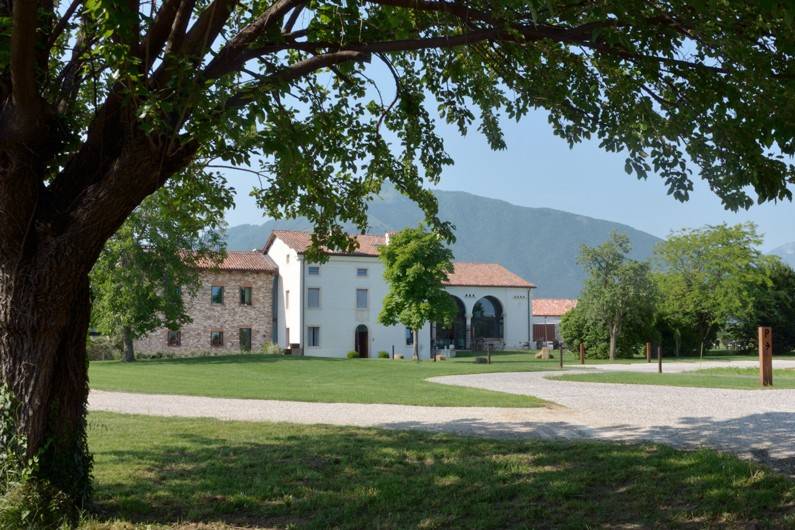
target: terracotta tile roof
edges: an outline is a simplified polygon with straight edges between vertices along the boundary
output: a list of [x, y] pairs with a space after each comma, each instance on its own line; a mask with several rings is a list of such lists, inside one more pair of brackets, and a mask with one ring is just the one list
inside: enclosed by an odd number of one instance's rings
[[208, 260], [201, 262], [197, 264], [200, 269], [213, 269], [231, 271], [275, 272], [279, 269], [274, 261], [268, 256], [258, 251], [228, 251], [226, 256], [222, 263], [217, 266]]
[[534, 299], [532, 302], [532, 314], [535, 316], [561, 316], [573, 308], [577, 305], [577, 299]]
[[[274, 230], [271, 235], [263, 250], [266, 252], [275, 238], [279, 238], [289, 247], [299, 253], [304, 253], [311, 244], [311, 233], [300, 231]], [[385, 235], [354, 235], [359, 244], [359, 248], [351, 254], [334, 251], [328, 253], [336, 255], [378, 256], [378, 247], [385, 244]]]
[[456, 262], [454, 271], [448, 278], [444, 285], [457, 286], [477, 286], [500, 287], [512, 287], [533, 288], [536, 286], [498, 264], [490, 263], [476, 263]]

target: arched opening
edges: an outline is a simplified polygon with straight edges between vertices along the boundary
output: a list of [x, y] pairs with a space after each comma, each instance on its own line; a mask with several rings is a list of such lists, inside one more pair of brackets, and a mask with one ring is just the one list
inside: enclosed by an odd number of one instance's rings
[[499, 300], [492, 296], [487, 296], [478, 300], [473, 307], [471, 328], [474, 341], [483, 340], [500, 340], [504, 338], [503, 309]]
[[361, 324], [357, 326], [355, 333], [355, 350], [361, 358], [367, 358], [369, 355], [369, 335], [367, 326]]
[[451, 325], [447, 326], [441, 323], [435, 324], [435, 331], [434, 344], [436, 348], [441, 349], [451, 347], [461, 350], [466, 348], [466, 311], [464, 303], [457, 296], [451, 295], [456, 304], [458, 311]]

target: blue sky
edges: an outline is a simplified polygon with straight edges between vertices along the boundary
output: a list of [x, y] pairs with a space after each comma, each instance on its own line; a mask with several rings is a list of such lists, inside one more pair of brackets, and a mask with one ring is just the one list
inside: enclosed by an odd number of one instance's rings
[[[723, 209], [719, 200], [702, 181], [696, 179], [694, 192], [688, 202], [682, 204], [668, 196], [661, 180], [653, 176], [646, 181], [640, 181], [624, 172], [624, 158], [621, 154], [607, 153], [599, 149], [596, 142], [587, 142], [570, 149], [566, 143], [553, 135], [543, 112], [537, 112], [524, 119], [521, 123], [505, 122], [504, 128], [508, 149], [498, 152], [491, 151], [482, 136], [473, 131], [463, 139], [454, 128], [439, 124], [439, 132], [445, 140], [447, 150], [456, 162], [454, 166], [447, 168], [437, 188], [447, 190], [456, 190], [504, 200], [522, 206], [554, 208], [592, 217], [623, 223], [663, 238], [674, 229], [722, 223], [755, 222], [765, 237], [764, 252], [795, 239], [795, 203], [787, 202], [756, 205], [749, 210], [736, 213]], [[236, 208], [228, 213], [227, 220], [231, 225], [263, 222], [262, 214], [248, 194], [252, 184], [252, 176], [230, 171], [227, 176], [238, 192]]]

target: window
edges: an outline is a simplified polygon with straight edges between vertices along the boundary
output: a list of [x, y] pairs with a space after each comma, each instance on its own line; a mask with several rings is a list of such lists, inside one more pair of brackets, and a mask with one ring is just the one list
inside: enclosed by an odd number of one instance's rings
[[413, 345], [414, 341], [413, 330], [412, 332], [411, 328], [406, 327], [405, 330], [405, 344], [408, 345]]
[[224, 347], [224, 336], [223, 331], [211, 331], [211, 347]]
[[319, 275], [320, 271], [320, 267], [318, 266], [309, 266], [308, 269], [308, 275]]
[[252, 335], [252, 328], [239, 328], [239, 342], [241, 351], [251, 351]]
[[356, 309], [368, 309], [368, 289], [356, 289]]
[[248, 305], [248, 306], [252, 305], [252, 287], [240, 287], [240, 304], [243, 305]]
[[366, 268], [357, 268], [356, 273], [357, 276], [360, 277], [367, 277], [368, 275], [368, 269]]
[[286, 254], [285, 259], [286, 263], [289, 264], [290, 262], [290, 255], [288, 254]]
[[181, 332], [177, 330], [168, 330], [167, 339], [167, 346], [172, 347], [177, 347], [181, 346]]
[[290, 301], [290, 292], [291, 291], [287, 290], [285, 292], [285, 309], [289, 309]]
[[314, 326], [310, 326], [308, 329], [308, 335], [307, 339], [309, 347], [319, 347], [319, 327]]
[[224, 287], [220, 286], [211, 286], [211, 304], [224, 304]]
[[312, 308], [320, 308], [320, 288], [308, 288], [307, 307]]

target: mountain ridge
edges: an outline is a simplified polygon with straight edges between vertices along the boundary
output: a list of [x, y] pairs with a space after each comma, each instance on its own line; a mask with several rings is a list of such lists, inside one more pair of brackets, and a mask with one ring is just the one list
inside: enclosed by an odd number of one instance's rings
[[[455, 225], [456, 241], [452, 247], [456, 259], [462, 261], [497, 262], [538, 286], [534, 294], [538, 297], [552, 297], [571, 298], [578, 295], [586, 274], [576, 262], [582, 244], [593, 246], [606, 240], [613, 230], [627, 234], [632, 244], [631, 258], [648, 259], [659, 238], [627, 225], [546, 207], [529, 207], [516, 205], [507, 201], [479, 196], [468, 192], [435, 190], [435, 195], [439, 204], [439, 217]], [[381, 233], [419, 224], [424, 218], [420, 209], [409, 199], [392, 190], [387, 190], [368, 204], [369, 233]], [[261, 249], [273, 229], [310, 230], [312, 226], [307, 219], [269, 220], [260, 225], [247, 224], [231, 227], [227, 233], [227, 243], [230, 250]], [[346, 226], [352, 233], [356, 227]]]

